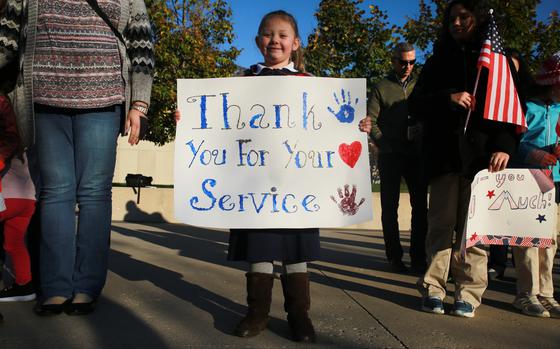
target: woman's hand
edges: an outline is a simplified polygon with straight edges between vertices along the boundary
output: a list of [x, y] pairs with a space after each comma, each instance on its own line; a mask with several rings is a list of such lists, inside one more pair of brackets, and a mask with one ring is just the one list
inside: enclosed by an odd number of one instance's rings
[[491, 155], [488, 168], [488, 171], [492, 173], [492, 172], [496, 172], [501, 171], [505, 169], [507, 165], [509, 160], [509, 156], [507, 153], [501, 152], [496, 152]]
[[127, 116], [127, 122], [125, 126], [125, 129], [129, 135], [128, 140], [129, 145], [135, 145], [139, 143], [140, 127], [140, 117], [145, 116], [141, 112], [135, 109], [130, 109]]
[[179, 122], [181, 118], [181, 114], [179, 110], [175, 110], [174, 115], [175, 122], [177, 123]]
[[455, 93], [450, 95], [450, 99], [452, 103], [456, 104], [467, 110], [469, 109], [474, 110], [475, 108], [476, 103], [475, 96], [474, 96], [467, 92], [462, 92], [458, 93]]
[[368, 134], [371, 132], [372, 126], [372, 119], [370, 116], [366, 116], [365, 118], [359, 121], [359, 128], [361, 132], [364, 132]]

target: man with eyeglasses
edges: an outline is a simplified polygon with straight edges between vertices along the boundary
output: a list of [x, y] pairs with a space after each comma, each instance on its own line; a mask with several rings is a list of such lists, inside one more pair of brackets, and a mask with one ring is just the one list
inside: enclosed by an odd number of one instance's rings
[[371, 129], [370, 135], [379, 152], [378, 163], [381, 185], [380, 192], [382, 213], [381, 217], [387, 258], [393, 271], [401, 273], [409, 270], [402, 261], [403, 251], [400, 241], [398, 219], [398, 207], [400, 194], [401, 178], [404, 178], [408, 188], [412, 210], [410, 253], [412, 270], [417, 273], [423, 272], [426, 267], [425, 238], [427, 229], [427, 187], [423, 178], [420, 151], [421, 126], [408, 115], [407, 99], [414, 87], [416, 80], [412, 73], [416, 62], [414, 47], [407, 43], [398, 43], [392, 53], [392, 71], [373, 88], [368, 103], [368, 117], [360, 122], [360, 128], [367, 132]]

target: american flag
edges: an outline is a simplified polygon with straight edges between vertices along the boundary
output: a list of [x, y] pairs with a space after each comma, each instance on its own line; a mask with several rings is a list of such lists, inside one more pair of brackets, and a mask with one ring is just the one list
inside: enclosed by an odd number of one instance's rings
[[527, 126], [526, 121], [514, 83], [510, 69], [502, 45], [502, 41], [497, 29], [494, 17], [490, 13], [490, 21], [488, 25], [488, 30], [480, 54], [477, 67], [480, 69], [484, 67], [489, 69], [489, 73], [487, 85], [486, 103], [484, 111], [484, 118], [497, 121], [510, 123], [518, 125], [526, 130]]

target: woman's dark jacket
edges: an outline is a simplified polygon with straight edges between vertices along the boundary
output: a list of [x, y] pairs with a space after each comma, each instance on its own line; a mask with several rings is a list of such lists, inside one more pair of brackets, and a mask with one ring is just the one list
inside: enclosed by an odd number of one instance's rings
[[[476, 95], [476, 108], [471, 114], [466, 134], [462, 135], [468, 111], [450, 101], [450, 94], [464, 91], [473, 93], [477, 72], [477, 63], [480, 51], [480, 45], [468, 45], [461, 47], [454, 42], [444, 44], [436, 44], [433, 55], [425, 63], [413, 92], [408, 101], [410, 114], [425, 123], [424, 146], [427, 174], [430, 179], [444, 174], [455, 173], [471, 178], [480, 170], [487, 168], [491, 154], [495, 152], [505, 152], [511, 156], [515, 153], [518, 142], [517, 126], [511, 124], [487, 120], [483, 118], [488, 70], [483, 67]], [[515, 81], [519, 81], [512, 62], [508, 60]]]

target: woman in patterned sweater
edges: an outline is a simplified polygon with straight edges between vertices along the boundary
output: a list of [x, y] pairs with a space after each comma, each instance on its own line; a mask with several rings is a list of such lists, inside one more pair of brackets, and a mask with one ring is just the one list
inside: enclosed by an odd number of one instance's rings
[[[120, 130], [129, 133], [129, 144], [138, 144], [141, 118], [145, 117], [149, 106], [154, 64], [151, 28], [143, 0], [8, 0], [5, 14], [0, 20], [0, 68], [18, 57], [20, 70], [14, 98], [19, 133], [24, 145], [34, 150], [42, 183], [40, 190], [41, 224], [42, 236], [40, 258], [42, 299], [36, 304], [35, 311], [38, 315], [60, 314], [63, 310], [70, 314], [86, 314], [92, 312], [106, 279], [111, 215], [111, 185], [116, 156], [116, 140]], [[79, 210], [76, 232], [75, 207], [77, 203]]]

